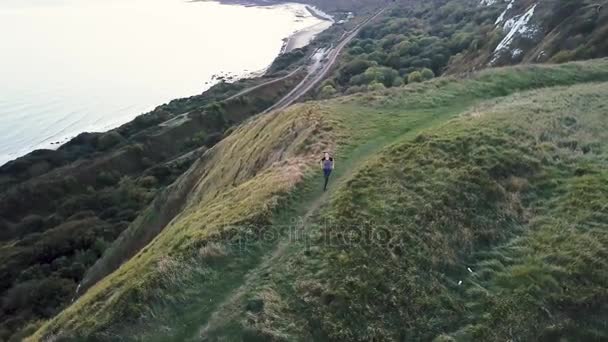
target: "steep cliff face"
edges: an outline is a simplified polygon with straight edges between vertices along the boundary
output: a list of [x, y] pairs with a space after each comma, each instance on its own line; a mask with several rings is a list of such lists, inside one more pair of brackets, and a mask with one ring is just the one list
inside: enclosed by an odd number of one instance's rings
[[564, 62], [568, 61], [602, 57], [608, 55], [608, 11], [606, 7], [607, 1], [602, 0], [482, 0], [476, 5], [482, 10], [493, 10], [500, 11], [494, 23], [496, 36], [501, 38], [489, 43], [482, 49], [468, 53], [475, 62], [467, 65], [453, 65], [452, 69], [480, 68], [515, 64], [520, 63]]

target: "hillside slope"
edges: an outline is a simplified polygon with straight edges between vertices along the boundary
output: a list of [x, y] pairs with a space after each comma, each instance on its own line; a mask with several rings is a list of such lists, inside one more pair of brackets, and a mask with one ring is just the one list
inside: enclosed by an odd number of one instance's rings
[[[69, 302], [142, 249], [186, 207], [190, 189], [212, 164], [198, 160], [212, 147], [230, 134], [236, 125], [276, 103], [304, 77], [304, 72], [289, 73], [303, 65], [317, 49], [330, 47], [347, 31], [381, 8], [386, 8], [379, 17], [363, 27], [360, 33], [340, 54], [337, 65], [319, 88], [308, 93], [308, 99], [330, 98], [355, 93], [397, 88], [443, 75], [463, 75], [489, 67], [525, 63], [563, 62], [608, 56], [608, 13], [605, 0], [403, 0], [387, 1], [365, 0], [300, 0], [330, 11], [337, 23], [315, 39], [309, 46], [279, 56], [264, 76], [216, 85], [203, 94], [171, 101], [123, 126], [106, 133], [83, 133], [55, 151], [37, 151], [0, 167], [0, 340], [17, 340], [65, 307]], [[392, 126], [382, 128], [397, 131], [406, 124], [396, 119]], [[283, 0], [252, 0], [245, 2], [269, 5]], [[360, 106], [347, 106], [346, 112], [360, 111]], [[370, 118], [363, 116], [356, 119], [365, 122]], [[225, 0], [230, 3], [244, 3], [240, 1]]]
[[[234, 126], [271, 105], [302, 79], [303, 74], [297, 71], [286, 78], [279, 75], [238, 81], [232, 84], [220, 83], [201, 95], [173, 101], [137, 118], [133, 121], [106, 133], [83, 133], [57, 150], [42, 150], [34, 152], [0, 167], [0, 340], [20, 340], [20, 330], [30, 324], [54, 315], [74, 298], [76, 289], [83, 290], [109, 272], [148, 243], [158, 232], [149, 226], [164, 226], [181, 207], [176, 203], [174, 210], [142, 222], [135, 220], [157, 195], [169, 193], [165, 189], [185, 172], [202, 154], [229, 133]], [[132, 225], [146, 225], [146, 230], [129, 246], [121, 246], [122, 254], [112, 253], [113, 259], [98, 267], [96, 261], [116, 239], [127, 234], [126, 229]], [[238, 94], [241, 89], [255, 87], [254, 91]]]
[[326, 81], [318, 94], [322, 97], [330, 97], [340, 93], [351, 93], [368, 90], [375, 90], [417, 82], [445, 74], [464, 74], [485, 68], [523, 63], [560, 63], [608, 56], [608, 11], [606, 0], [426, 0], [401, 0], [388, 3], [387, 10], [382, 17], [363, 28], [360, 34], [349, 46], [332, 78]]
[[[179, 212], [148, 246], [95, 286], [55, 318], [44, 324], [29, 340], [54, 338], [110, 340], [121, 339], [168, 340], [232, 339], [291, 340], [398, 340], [409, 336], [427, 340], [435, 338], [480, 339], [565, 336], [602, 337], [596, 322], [579, 323], [575, 310], [591, 307], [598, 323], [605, 317], [605, 266], [603, 262], [606, 216], [601, 200], [605, 194], [605, 100], [608, 78], [607, 59], [559, 66], [528, 66], [484, 71], [467, 79], [443, 78], [421, 84], [300, 105], [252, 119], [205, 153], [171, 188], [186, 197]], [[335, 150], [338, 168], [329, 193], [322, 194], [318, 174], [313, 169], [321, 150]], [[512, 329], [504, 331], [495, 326], [498, 317], [513, 320]], [[584, 253], [570, 242], [593, 241], [596, 247]], [[581, 260], [593, 261], [588, 268], [600, 271], [595, 275], [575, 265]], [[380, 236], [381, 246], [364, 238]], [[566, 244], [556, 250], [552, 238]], [[521, 297], [527, 300], [525, 305], [512, 305]], [[154, 207], [164, 211], [162, 198]]]
[[554, 340], [601, 341], [608, 339], [608, 332], [603, 323], [608, 315], [608, 215], [606, 101], [608, 83], [542, 89], [484, 103], [464, 113], [462, 117], [424, 131], [413, 139], [404, 139], [383, 151], [338, 189], [327, 209], [305, 230], [292, 251], [263, 271], [269, 274], [250, 286], [241, 303], [230, 307], [229, 319], [215, 326], [207, 336], [257, 336], [260, 340], [403, 341], [417, 340], [456, 341]]
[[[556, 0], [544, 1], [522, 0], [509, 0], [507, 1], [481, 1], [480, 7], [495, 8], [501, 11], [494, 23], [496, 31], [503, 33], [500, 41], [490, 44], [479, 52], [467, 54], [464, 58], [473, 58], [475, 64], [464, 63], [464, 65], [474, 65], [477, 69], [487, 66], [514, 64], [522, 62], [527, 63], [551, 62], [562, 63], [568, 61], [602, 57], [608, 55], [608, 12], [605, 8], [608, 2], [604, 0]], [[462, 66], [453, 65], [457, 68]]]

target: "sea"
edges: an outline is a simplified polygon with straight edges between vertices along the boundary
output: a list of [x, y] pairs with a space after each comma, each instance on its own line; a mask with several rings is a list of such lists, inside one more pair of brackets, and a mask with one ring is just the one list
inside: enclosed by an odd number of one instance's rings
[[137, 116], [173, 99], [199, 94], [218, 81], [218, 76], [240, 78], [262, 73], [280, 53], [286, 38], [319, 24], [322, 20], [315, 18], [302, 4], [285, 4], [265, 7], [221, 4], [211, 1], [156, 0], [0, 0], [0, 165], [36, 149], [55, 148], [82, 132], [106, 131], [132, 120]]

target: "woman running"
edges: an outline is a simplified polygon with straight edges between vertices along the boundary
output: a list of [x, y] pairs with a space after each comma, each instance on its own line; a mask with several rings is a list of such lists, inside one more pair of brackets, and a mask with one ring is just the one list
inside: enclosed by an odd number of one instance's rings
[[326, 191], [327, 186], [330, 174], [334, 168], [335, 164], [334, 163], [334, 159], [330, 156], [328, 152], [324, 152], [324, 156], [321, 160], [321, 165], [323, 169], [324, 177], [325, 178], [324, 191]]

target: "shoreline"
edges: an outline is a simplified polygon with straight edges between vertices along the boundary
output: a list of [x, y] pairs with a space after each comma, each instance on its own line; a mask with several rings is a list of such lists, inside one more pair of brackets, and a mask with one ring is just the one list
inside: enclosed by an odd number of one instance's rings
[[194, 1], [217, 1], [223, 4], [230, 5], [238, 5], [248, 7], [269, 7], [273, 6], [295, 4], [304, 6], [309, 15], [317, 19], [321, 20], [321, 22], [315, 24], [297, 31], [284, 39], [284, 43], [279, 55], [290, 52], [294, 50], [308, 45], [317, 35], [330, 28], [336, 22], [333, 17], [322, 10], [309, 3], [296, 0], [292, 1], [276, 0], [191, 0]]
[[313, 17], [322, 21], [315, 24], [297, 31], [295, 32], [284, 40], [284, 44], [281, 50], [280, 54], [288, 53], [296, 49], [304, 47], [310, 44], [317, 35], [330, 28], [335, 22], [332, 16], [320, 10], [313, 6], [308, 5], [304, 5], [308, 13]]
[[[222, 79], [232, 83], [242, 79], [263, 77], [274, 61], [282, 54], [307, 45], [320, 33], [329, 28], [335, 22], [331, 16], [312, 6], [300, 2], [253, 0], [213, 0], [211, 1], [229, 5], [252, 7], [258, 6], [265, 7], [287, 5], [291, 4], [301, 6], [298, 10], [294, 10], [296, 17], [302, 15], [307, 16], [309, 15], [322, 21], [296, 31], [287, 37], [283, 39], [283, 44], [279, 52], [267, 66], [258, 70], [246, 70], [242, 73], [238, 74], [228, 73], [220, 70], [209, 80], [202, 80], [202, 85], [207, 89], [201, 93], [191, 95], [193, 96], [200, 95], [217, 83]], [[41, 150], [49, 150], [56, 151], [64, 145], [84, 133], [105, 133], [111, 131], [129, 123], [141, 116], [153, 111], [163, 104], [159, 104], [147, 110], [134, 114], [131, 118], [126, 121], [107, 123], [94, 127], [92, 126], [84, 130], [50, 137], [21, 150], [14, 151], [0, 155], [0, 169], [8, 164], [15, 161], [28, 156], [33, 152]], [[208, 0], [192, 0], [192, 2], [206, 1]], [[180, 99], [178, 98], [167, 100], [167, 103], [173, 100]]]
[[335, 22], [334, 18], [330, 15], [317, 8], [314, 6], [309, 5], [305, 5], [305, 7], [310, 14], [316, 18], [321, 20]]

